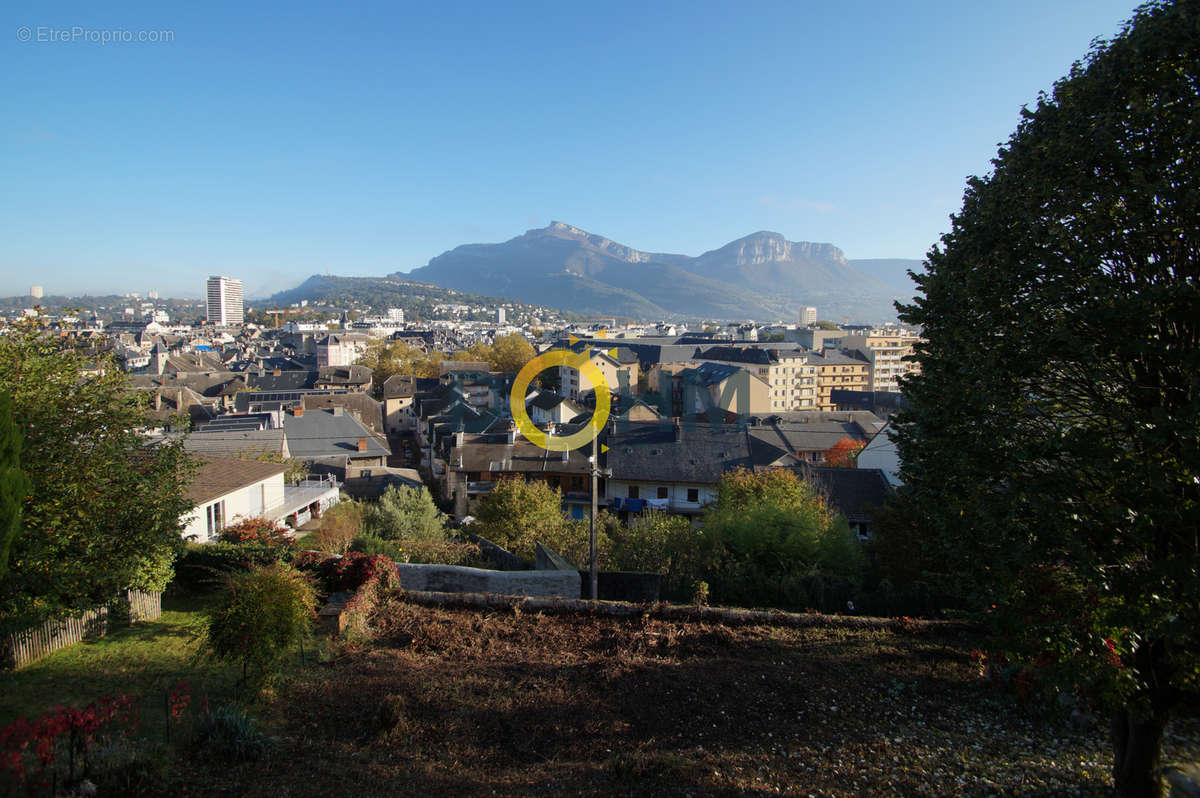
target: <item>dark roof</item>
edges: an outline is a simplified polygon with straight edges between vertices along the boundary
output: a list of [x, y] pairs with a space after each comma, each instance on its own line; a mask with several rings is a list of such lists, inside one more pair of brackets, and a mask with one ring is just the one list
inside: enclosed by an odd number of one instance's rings
[[731, 362], [761, 364], [765, 365], [778, 361], [778, 353], [774, 351], [755, 347], [711, 347], [698, 356], [705, 359]]
[[698, 375], [702, 384], [708, 386], [718, 384], [743, 371], [741, 366], [725, 363], [706, 362], [699, 364], [695, 369], [686, 369], [680, 373], [684, 376], [693, 373]]
[[471, 440], [465, 440], [463, 446], [452, 448], [449, 463], [460, 470], [471, 472], [499, 472], [528, 473], [533, 472], [583, 474], [591, 473], [584, 449], [571, 450], [564, 462], [562, 452], [549, 451], [519, 436], [513, 444], [489, 442], [503, 436], [490, 435]]
[[381, 403], [363, 392], [352, 392], [333, 394], [305, 394], [302, 399], [305, 410], [320, 410], [340, 406], [353, 413], [355, 417], [376, 434], [384, 435]]
[[189, 499], [197, 506], [213, 500], [244, 487], [255, 484], [276, 475], [286, 472], [290, 466], [283, 464], [263, 462], [227, 457], [203, 456], [199, 467], [188, 486], [187, 493]]
[[550, 391], [541, 391], [531, 399], [527, 400], [527, 405], [549, 411], [569, 400]]
[[815, 467], [802, 465], [793, 468], [799, 476], [817, 483], [828, 498], [830, 503], [852, 523], [870, 523], [873, 509], [883, 505], [891, 489], [882, 469], [870, 469]]
[[907, 408], [909, 404], [907, 398], [901, 392], [871, 391], [854, 391], [845, 389], [833, 388], [830, 394], [830, 401], [839, 407], [850, 408], [874, 413], [878, 410], [893, 411]]
[[292, 371], [281, 371], [278, 375], [271, 372], [260, 374], [250, 372], [246, 374], [247, 386], [258, 391], [279, 392], [312, 389], [316, 383], [318, 375], [318, 371], [306, 371], [294, 370]]
[[[757, 447], [755, 463], [759, 465], [766, 465], [775, 461], [780, 455], [771, 456], [773, 449], [789, 453], [802, 452], [827, 451], [844, 438], [865, 443], [871, 436], [855, 421], [814, 420], [807, 423], [793, 423], [780, 419], [771, 423], [765, 423], [748, 427], [750, 436], [771, 448]], [[772, 457], [768, 460], [758, 459], [762, 457]]]
[[630, 422], [627, 430], [621, 428], [609, 435], [607, 467], [612, 470], [612, 478], [618, 480], [713, 484], [726, 472], [740, 467], [750, 469], [753, 465], [750, 455], [749, 440], [744, 428], [734, 425], [715, 426], [705, 423], [685, 423], [680, 427], [678, 438], [674, 424], [657, 422]]
[[341, 385], [366, 385], [372, 381], [373, 372], [369, 367], [361, 365], [352, 365], [348, 366], [326, 366], [318, 369], [317, 382]]
[[[291, 456], [300, 459], [312, 459], [339, 456], [378, 457], [390, 455], [390, 449], [381, 442], [379, 438], [373, 435], [356, 419], [349, 413], [336, 414], [332, 409], [306, 412], [299, 416], [288, 414], [284, 416], [284, 427]], [[360, 453], [357, 447], [358, 439], [367, 438], [367, 452]]]
[[202, 454], [222, 454], [227, 455], [256, 454], [262, 452], [281, 454], [287, 453], [284, 431], [280, 429], [272, 429], [256, 430], [242, 429], [240, 430], [226, 430], [201, 434], [197, 433], [187, 436], [184, 440], [184, 448], [191, 452]]

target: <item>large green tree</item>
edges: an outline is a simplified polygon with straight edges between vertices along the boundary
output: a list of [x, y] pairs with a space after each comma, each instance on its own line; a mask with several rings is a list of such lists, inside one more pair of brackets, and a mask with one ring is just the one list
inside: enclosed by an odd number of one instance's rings
[[71, 340], [45, 330], [35, 321], [19, 324], [0, 337], [0, 393], [11, 395], [13, 418], [23, 438], [21, 467], [28, 479], [22, 510], [22, 526], [12, 543], [8, 572], [0, 585], [0, 614], [12, 625], [65, 609], [76, 609], [111, 600], [120, 589], [162, 589], [171, 576], [171, 563], [180, 541], [181, 517], [190, 507], [185, 493], [190, 461], [178, 443], [149, 449], [140, 431], [145, 425], [145, 407], [134, 399], [125, 376], [110, 359], [98, 358], [76, 348]]
[[1155, 796], [1162, 791], [1156, 771], [1164, 728], [1173, 710], [1196, 695], [1200, 641], [1200, 2], [1181, 0], [1143, 5], [1114, 40], [1101, 43], [1024, 116], [994, 161], [990, 177], [970, 179], [961, 211], [916, 278], [921, 295], [900, 311], [902, 320], [922, 326], [927, 342], [917, 349], [922, 372], [904, 386], [912, 407], [895, 421], [905, 487], [899, 497], [928, 573], [986, 610], [1011, 658], [1030, 664], [1022, 680], [1049, 695], [1058, 689], [1113, 711], [1114, 783], [1124, 796]]
[[28, 480], [20, 467], [20, 457], [22, 445], [22, 436], [12, 416], [12, 401], [7, 395], [0, 394], [0, 585], [8, 569], [9, 552], [21, 526], [21, 514], [28, 484]]

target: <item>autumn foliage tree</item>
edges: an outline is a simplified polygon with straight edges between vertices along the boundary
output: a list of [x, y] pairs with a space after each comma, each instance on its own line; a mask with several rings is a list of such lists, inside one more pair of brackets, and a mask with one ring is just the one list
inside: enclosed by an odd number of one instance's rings
[[995, 159], [991, 176], [970, 179], [961, 211], [917, 278], [921, 296], [900, 311], [902, 320], [920, 326], [927, 342], [917, 348], [922, 373], [905, 382], [911, 406], [895, 422], [904, 485], [897, 504], [910, 521], [899, 525], [924, 552], [922, 568], [982, 611], [1012, 663], [1022, 666], [1027, 690], [1047, 698], [1066, 693], [1113, 714], [1114, 785], [1125, 796], [1158, 796], [1162, 787], [1157, 773], [1164, 730], [1174, 710], [1196, 698], [1200, 670], [1200, 283], [1200, 143], [1196, 100], [1200, 92], [1200, 2], [1183, 0], [1143, 5], [1116, 39], [1101, 43], [1030, 110]]
[[857, 456], [864, 446], [864, 442], [850, 438], [843, 438], [838, 441], [824, 454], [825, 464], [830, 467], [847, 468], [855, 468]]

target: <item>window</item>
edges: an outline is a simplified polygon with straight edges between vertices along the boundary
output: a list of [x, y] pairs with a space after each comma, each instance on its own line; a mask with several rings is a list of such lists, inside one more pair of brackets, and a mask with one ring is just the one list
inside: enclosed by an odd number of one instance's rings
[[632, 498], [635, 499], [639, 498], [639, 487], [635, 485], [628, 486], [628, 498]]
[[698, 488], [687, 488], [687, 501], [690, 503], [698, 503]]
[[657, 499], [667, 499], [669, 491], [667, 487], [661, 486], [657, 488]]
[[206, 507], [207, 534], [210, 539], [222, 531], [224, 527], [224, 502], [220, 501]]

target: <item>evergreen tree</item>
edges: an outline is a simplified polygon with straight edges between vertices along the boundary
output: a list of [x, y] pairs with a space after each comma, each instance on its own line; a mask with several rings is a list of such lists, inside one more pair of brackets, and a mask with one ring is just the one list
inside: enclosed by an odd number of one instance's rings
[[905, 382], [911, 406], [895, 423], [905, 485], [898, 506], [909, 522], [898, 534], [924, 548], [921, 567], [982, 610], [1011, 661], [1026, 663], [1021, 678], [1051, 700], [1059, 690], [1114, 713], [1114, 783], [1124, 796], [1157, 796], [1162, 791], [1157, 771], [1162, 733], [1173, 710], [1195, 697], [1200, 668], [1200, 271], [1200, 2], [1183, 0], [1144, 5], [1116, 39], [1101, 43], [1032, 109], [996, 157], [991, 177], [970, 179], [961, 211], [917, 278], [922, 294], [900, 317], [922, 327], [927, 342], [918, 348], [921, 374]]

